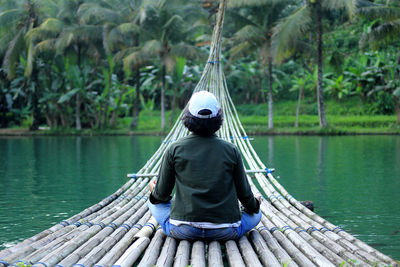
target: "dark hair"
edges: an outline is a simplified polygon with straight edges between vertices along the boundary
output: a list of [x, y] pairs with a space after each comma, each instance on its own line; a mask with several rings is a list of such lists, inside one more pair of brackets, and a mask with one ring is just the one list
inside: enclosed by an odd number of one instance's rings
[[186, 109], [182, 119], [184, 126], [190, 131], [196, 134], [204, 136], [210, 136], [214, 134], [215, 132], [219, 130], [223, 122], [223, 113], [221, 109], [218, 112], [216, 117], [210, 118], [199, 118], [194, 116]]

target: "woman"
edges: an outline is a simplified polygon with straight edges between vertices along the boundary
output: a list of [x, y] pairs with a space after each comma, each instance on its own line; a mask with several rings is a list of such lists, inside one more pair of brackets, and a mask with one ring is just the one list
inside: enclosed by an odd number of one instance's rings
[[[166, 234], [178, 239], [197, 240], [226, 240], [239, 238], [258, 224], [261, 218], [260, 205], [261, 195], [254, 196], [248, 183], [240, 153], [236, 146], [217, 137], [214, 133], [221, 127], [223, 120], [223, 115], [218, 102], [214, 95], [206, 91], [201, 91], [193, 94], [183, 117], [183, 124], [192, 133], [171, 144], [164, 155], [158, 179], [157, 184], [150, 187], [151, 193], [148, 204], [152, 214], [159, 223]], [[173, 187], [176, 186], [175, 196], [171, 203]], [[244, 207], [244, 212], [240, 211], [238, 199]]]

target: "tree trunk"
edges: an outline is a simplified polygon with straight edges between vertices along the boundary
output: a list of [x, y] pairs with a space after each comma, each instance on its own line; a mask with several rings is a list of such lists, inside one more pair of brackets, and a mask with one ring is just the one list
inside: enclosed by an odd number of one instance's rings
[[40, 111], [38, 106], [39, 104], [39, 95], [38, 76], [38, 72], [35, 65], [34, 67], [33, 65], [33, 69], [31, 82], [33, 82], [35, 88], [33, 94], [32, 101], [33, 115], [33, 119], [32, 124], [30, 127], [30, 129], [31, 131], [40, 129], [39, 128], [39, 123]]
[[299, 116], [301, 100], [303, 98], [304, 88], [302, 87], [300, 87], [299, 92], [298, 101], [296, 111], [296, 117], [295, 126], [297, 129], [299, 125], [298, 120], [299, 122]]
[[135, 129], [137, 126], [138, 122], [138, 118], [140, 110], [140, 85], [141, 87], [140, 80], [140, 69], [141, 68], [137, 67], [134, 69], [136, 70], [136, 74], [135, 78], [136, 82], [136, 95], [134, 103], [134, 112], [132, 121], [130, 127], [132, 128], [130, 129]]
[[[77, 92], [76, 97], [75, 117], [76, 126], [76, 130], [80, 131], [82, 129], [81, 127], [80, 110], [81, 101], [80, 98], [80, 92]], [[78, 44], [78, 67], [80, 71], [81, 69], [81, 48], [79, 42]]]
[[318, 111], [319, 119], [319, 123], [321, 127], [325, 127], [328, 125], [326, 120], [325, 113], [323, 94], [323, 76], [322, 49], [323, 44], [322, 35], [323, 34], [322, 27], [322, 12], [321, 3], [319, 0], [316, 4], [317, 22], [317, 58], [318, 74], [317, 93]]
[[398, 98], [394, 95], [393, 95], [395, 110], [396, 112], [397, 122], [400, 126], [400, 105], [399, 101], [400, 102]]
[[0, 96], [0, 108], [1, 112], [0, 121], [0, 128], [6, 128], [7, 126], [7, 117], [6, 119], [7, 104], [6, 95], [2, 93]]
[[272, 60], [271, 56], [268, 56], [268, 129], [273, 129], [273, 98], [272, 91], [273, 93], [272, 82]]
[[81, 127], [80, 110], [81, 101], [80, 100], [80, 96], [79, 91], [76, 95], [76, 103], [75, 116], [76, 126], [76, 130], [80, 131], [82, 129]]
[[177, 98], [178, 98], [177, 93], [178, 95], [177, 90], [177, 88], [175, 88], [179, 85], [175, 85], [174, 92], [172, 100], [172, 104], [169, 122], [169, 125], [172, 126], [174, 122], [175, 113]]
[[109, 124], [110, 127], [114, 127], [115, 126], [117, 121], [117, 117], [119, 113], [121, 106], [123, 96], [125, 93], [127, 89], [127, 80], [126, 80], [123, 86], [123, 88], [120, 92], [119, 97], [116, 106], [117, 107], [113, 110]]
[[165, 83], [166, 68], [164, 64], [162, 67], [162, 80], [161, 97], [161, 129], [164, 133], [165, 127], [165, 89], [166, 81]]
[[62, 111], [56, 101], [54, 104], [54, 106], [56, 111], [59, 116], [61, 124], [62, 127], [64, 128], [68, 127], [68, 124], [67, 119], [64, 112]]

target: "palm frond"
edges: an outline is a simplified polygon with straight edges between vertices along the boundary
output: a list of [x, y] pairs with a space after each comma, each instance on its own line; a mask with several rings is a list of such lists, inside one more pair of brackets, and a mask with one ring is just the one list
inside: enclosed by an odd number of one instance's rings
[[86, 48], [86, 53], [88, 56], [89, 57], [94, 60], [96, 64], [99, 63], [100, 60], [102, 55], [98, 47], [99, 46], [94, 45], [91, 43], [89, 43], [87, 49]]
[[101, 25], [81, 25], [79, 26], [74, 28], [74, 35], [81, 40], [88, 42], [98, 41], [102, 41], [103, 26]]
[[119, 25], [116, 28], [120, 33], [124, 35], [129, 34], [136, 34], [140, 32], [141, 28], [137, 25], [133, 23], [123, 23]]
[[108, 47], [108, 51], [112, 51], [124, 49], [124, 46], [128, 46], [131, 45], [130, 40], [131, 40], [130, 36], [128, 36], [121, 34], [119, 30], [116, 28], [112, 28], [111, 30], [106, 32], [106, 29], [103, 33], [103, 46]]
[[51, 32], [53, 32], [60, 33], [64, 26], [64, 23], [61, 21], [55, 18], [49, 18], [44, 21], [43, 22], [39, 27], [40, 29], [45, 30]]
[[16, 64], [19, 59], [21, 52], [25, 46], [24, 36], [23, 31], [23, 29], [21, 29], [10, 43], [8, 47], [5, 55], [3, 61], [3, 67], [6, 72], [9, 79], [13, 79], [15, 75], [16, 65]]
[[35, 49], [35, 54], [45, 53], [46, 52], [55, 51], [55, 48], [57, 39], [49, 39], [42, 41], [36, 44]]
[[136, 52], [140, 51], [140, 48], [138, 47], [128, 47], [130, 48], [123, 49], [116, 53], [113, 58], [114, 63], [116, 63], [120, 62], [124, 60], [124, 58], [133, 53]]
[[145, 43], [143, 47], [143, 51], [147, 54], [148, 54], [154, 57], [159, 55], [163, 50], [163, 47], [160, 41], [158, 40], [150, 40]]
[[34, 44], [32, 40], [32, 38], [29, 38], [27, 46], [28, 47], [27, 54], [27, 58], [25, 71], [24, 73], [25, 77], [30, 77], [32, 73], [34, 62], [35, 55]]
[[3, 57], [6, 52], [8, 46], [15, 36], [15, 31], [13, 30], [9, 31], [4, 31], [0, 32], [0, 59]]
[[10, 9], [12, 10], [7, 10], [1, 13], [0, 14], [0, 27], [6, 27], [10, 24], [15, 22], [17, 20], [23, 15], [24, 11], [19, 9]]
[[259, 6], [266, 5], [277, 4], [282, 2], [282, 0], [230, 0], [228, 3], [228, 8], [240, 7], [251, 6]]
[[147, 15], [148, 15], [146, 11], [146, 7], [145, 6], [141, 6], [138, 10], [137, 15], [135, 21], [136, 22], [137, 22], [141, 24], [147, 19]]
[[234, 61], [240, 58], [248, 56], [255, 48], [254, 45], [247, 41], [244, 41], [237, 44], [237, 45], [232, 47], [230, 51], [230, 60], [232, 60]]
[[150, 63], [151, 61], [151, 57], [141, 51], [137, 51], [130, 54], [123, 59], [123, 63], [124, 69], [130, 69], [134, 67], [140, 67]]
[[235, 12], [232, 10], [227, 10], [227, 14], [235, 23], [239, 23], [241, 25], [256, 25], [256, 23], [255, 23], [251, 20], [237, 12]]
[[39, 4], [41, 12], [49, 17], [56, 17], [60, 9], [58, 1], [51, 0], [47, 0], [43, 1], [44, 0], [40, 1], [39, 0]]
[[324, 1], [324, 6], [332, 10], [342, 9], [346, 10], [347, 13], [350, 18], [352, 18], [356, 15], [357, 7], [358, 0], [331, 0], [327, 1]]
[[209, 28], [209, 25], [200, 22], [192, 25], [187, 25], [184, 30], [183, 33], [184, 38], [185, 38], [188, 40], [192, 40], [192, 41], [198, 38], [199, 36], [204, 34], [204, 32], [207, 32]]
[[400, 17], [400, 8], [398, 7], [392, 7], [381, 5], [374, 5], [372, 6], [368, 6], [359, 8], [358, 10], [358, 14], [369, 19], [373, 20], [377, 19], [381, 19], [385, 21], [389, 21], [399, 19]]
[[246, 25], [248, 26], [245, 26], [239, 30], [234, 34], [233, 39], [236, 42], [243, 42], [245, 41], [258, 43], [262, 42], [263, 38], [266, 42], [266, 37], [263, 31], [259, 28], [255, 26], [251, 25]]
[[76, 42], [78, 40], [78, 36], [76, 36], [72, 30], [68, 29], [67, 29], [63, 31], [58, 39], [57, 39], [56, 43], [56, 47], [57, 53], [63, 53], [65, 49], [71, 45], [71, 44]]
[[174, 15], [162, 26], [165, 30], [166, 29], [173, 31], [176, 30], [176, 29], [181, 27], [185, 22], [182, 18], [182, 17], [178, 15]]
[[376, 48], [380, 43], [385, 42], [389, 42], [400, 39], [400, 19], [399, 19], [377, 26], [379, 27], [372, 28], [370, 33], [363, 36], [360, 42], [362, 46], [364, 43], [365, 45], [366, 40], [374, 48]]
[[63, 27], [64, 26], [62, 22], [56, 19], [52, 18], [48, 19], [46, 19], [40, 26], [32, 29], [27, 33], [27, 37], [32, 39], [34, 42], [46, 39], [47, 38], [54, 38], [58, 36], [62, 31]]
[[197, 59], [204, 55], [201, 53], [199, 49], [195, 47], [184, 43], [179, 43], [181, 44], [174, 45], [171, 49], [170, 53], [172, 56], [179, 57], [183, 57], [189, 59]]
[[95, 4], [102, 7], [106, 8], [111, 9], [114, 7], [114, 3], [120, 2], [118, 1], [113, 1], [111, 2], [107, 0], [85, 0], [85, 3], [94, 4]]
[[311, 11], [309, 6], [305, 5], [298, 9], [296, 12], [280, 21], [277, 26], [273, 29], [272, 44], [273, 50], [276, 52], [274, 53], [275, 57], [274, 60], [279, 63], [285, 58], [291, 55], [295, 51], [297, 42], [302, 36], [309, 28], [312, 20]]
[[175, 57], [173, 57], [170, 55], [166, 55], [162, 60], [163, 64], [166, 68], [166, 72], [169, 74], [173, 71], [176, 64], [176, 62]]
[[86, 24], [100, 24], [106, 22], [112, 22], [116, 24], [118, 24], [121, 22], [121, 18], [120, 14], [116, 11], [111, 9], [100, 6], [96, 3], [85, 3], [79, 6], [78, 13], [77, 13], [80, 19], [81, 23]]

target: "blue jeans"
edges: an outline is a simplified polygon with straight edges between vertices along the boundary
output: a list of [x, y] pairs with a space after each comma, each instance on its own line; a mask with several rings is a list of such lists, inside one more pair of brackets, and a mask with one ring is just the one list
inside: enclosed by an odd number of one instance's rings
[[163, 204], [153, 204], [148, 200], [148, 205], [151, 213], [160, 225], [165, 233], [169, 236], [173, 237], [177, 239], [192, 240], [220, 240], [222, 241], [227, 240], [238, 239], [253, 228], [260, 222], [261, 218], [261, 210], [256, 214], [251, 215], [245, 212], [242, 213], [240, 226], [236, 227], [231, 227], [215, 229], [205, 229], [193, 227], [189, 225], [184, 225], [176, 226], [170, 223], [170, 212], [171, 202]]

